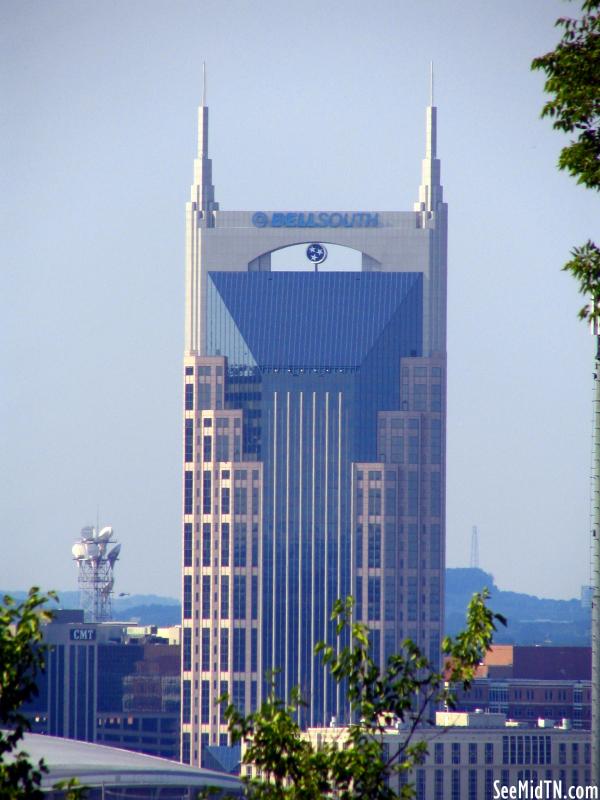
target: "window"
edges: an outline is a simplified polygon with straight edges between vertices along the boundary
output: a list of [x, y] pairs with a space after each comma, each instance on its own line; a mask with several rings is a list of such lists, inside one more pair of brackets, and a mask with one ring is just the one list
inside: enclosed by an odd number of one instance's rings
[[230, 527], [229, 523], [223, 523], [221, 526], [221, 566], [229, 566], [230, 534]]
[[368, 492], [368, 515], [381, 515], [381, 489], [370, 488]]
[[182, 721], [185, 723], [191, 723], [191, 680], [184, 680], [183, 683], [182, 706]]
[[183, 598], [183, 617], [189, 620], [192, 616], [192, 576], [188, 575], [184, 575]]
[[205, 470], [203, 474], [203, 513], [207, 514], [211, 512], [211, 470]]
[[434, 800], [443, 800], [444, 796], [444, 774], [443, 770], [437, 769], [435, 770], [434, 787]]
[[477, 764], [477, 743], [469, 743], [468, 748], [468, 754], [469, 764]]
[[559, 764], [561, 765], [565, 765], [566, 763], [566, 743], [560, 741], [559, 746]]
[[210, 669], [210, 628], [202, 628], [201, 651], [201, 670], [206, 671]]
[[217, 431], [216, 440], [216, 461], [229, 461], [229, 437]]
[[254, 621], [257, 619], [258, 605], [258, 576], [254, 575], [251, 578], [251, 617]]
[[198, 385], [198, 397], [197, 395], [198, 410], [205, 410], [211, 408], [211, 387], [209, 383], [200, 382]]
[[492, 769], [486, 769], [485, 772], [485, 798], [493, 798], [493, 787], [494, 777], [493, 779], [494, 773]]
[[190, 764], [191, 759], [191, 739], [189, 733], [183, 733], [182, 746], [182, 762]]
[[417, 800], [425, 800], [425, 769], [417, 769], [416, 779], [417, 777], [416, 784]]
[[469, 800], [477, 800], [477, 770], [471, 769], [468, 776], [469, 783], [468, 792], [468, 796]]
[[356, 526], [355, 535], [355, 562], [357, 568], [362, 568], [363, 564], [363, 526], [359, 524]]
[[419, 463], [419, 438], [415, 435], [410, 435], [408, 442], [408, 464], [415, 465]]
[[[257, 665], [258, 635], [257, 637], [258, 632], [256, 628], [251, 628], [251, 671], [255, 673], [257, 669]], [[256, 687], [256, 682], [253, 682], [253, 686]], [[255, 707], [254, 705], [253, 711]]]
[[184, 552], [183, 556], [184, 560], [184, 566], [187, 567], [192, 566], [193, 540], [192, 523], [184, 523]]
[[452, 752], [452, 764], [461, 764], [461, 747], [460, 743], [452, 743], [451, 754]]
[[369, 576], [368, 581], [368, 620], [380, 620], [381, 614], [380, 605], [381, 607], [381, 579], [377, 576]]
[[245, 619], [246, 615], [246, 575], [234, 575], [233, 613], [233, 618], [238, 620]]
[[234, 512], [237, 514], [247, 514], [247, 487], [234, 487]]
[[253, 523], [252, 528], [252, 542], [251, 540], [252, 553], [251, 557], [252, 559], [252, 566], [257, 568], [258, 564], [259, 546], [259, 542], [258, 525]]
[[193, 514], [193, 471], [186, 469], [184, 479], [184, 514]]
[[201, 683], [201, 723], [205, 724], [209, 722], [210, 716], [210, 682], [204, 679]]
[[452, 800], [461, 800], [460, 783], [460, 770], [456, 769], [452, 769]]
[[221, 490], [221, 514], [230, 514], [230, 489], [227, 487], [223, 487]]
[[362, 605], [363, 595], [363, 579], [361, 575], [356, 578], [355, 593], [355, 599], [356, 619], [358, 620], [362, 619], [363, 615]]
[[210, 619], [210, 575], [202, 575], [202, 619]]
[[183, 670], [191, 670], [191, 661], [192, 639], [192, 632], [191, 628], [183, 628]]
[[440, 516], [441, 512], [441, 477], [439, 472], [431, 472], [431, 480], [430, 513], [434, 516]]
[[203, 438], [203, 461], [207, 462], [211, 461], [212, 455], [212, 436], [206, 434]]
[[413, 409], [416, 411], [425, 411], [426, 409], [427, 384], [420, 382], [414, 384], [413, 405]]
[[194, 423], [193, 419], [185, 419], [185, 440], [184, 444], [185, 460], [186, 463], [193, 462], [193, 452], [194, 430]]
[[204, 523], [202, 527], [203, 528], [202, 541], [202, 562], [203, 566], [211, 566], [211, 527], [210, 523]]
[[418, 474], [415, 470], [408, 473], [408, 515], [413, 516], [417, 516], [418, 512]]
[[494, 744], [491, 742], [487, 742], [485, 745], [485, 764], [494, 764]]
[[242, 567], [246, 567], [246, 525], [242, 523], [234, 523], [234, 566]]
[[434, 748], [434, 758], [435, 764], [442, 765], [444, 764], [444, 743], [435, 743]]
[[229, 576], [223, 575], [221, 578], [221, 619], [229, 619]]
[[381, 525], [368, 524], [368, 567], [373, 568], [381, 567]]
[[221, 628], [220, 633], [220, 668], [223, 672], [229, 669], [229, 656], [228, 652], [229, 640], [229, 629], [225, 628]]
[[441, 464], [441, 459], [442, 442], [441, 433], [441, 420], [431, 420], [430, 437], [430, 460], [432, 464]]
[[233, 670], [239, 672], [244, 672], [246, 668], [245, 647], [245, 629], [241, 628], [233, 628]]

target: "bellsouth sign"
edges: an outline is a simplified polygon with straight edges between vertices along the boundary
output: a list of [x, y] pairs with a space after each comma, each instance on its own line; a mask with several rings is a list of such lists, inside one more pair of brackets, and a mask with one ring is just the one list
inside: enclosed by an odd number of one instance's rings
[[274, 212], [270, 214], [261, 211], [253, 213], [252, 224], [258, 228], [370, 228], [379, 226], [379, 217], [377, 212]]

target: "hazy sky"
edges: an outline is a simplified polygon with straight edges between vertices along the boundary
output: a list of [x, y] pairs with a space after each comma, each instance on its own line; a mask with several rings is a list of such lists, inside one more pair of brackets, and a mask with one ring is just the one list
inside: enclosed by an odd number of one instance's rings
[[2, 118], [2, 308], [1, 521], [0, 588], [76, 588], [76, 569], [69, 551], [83, 524], [112, 523], [123, 546], [115, 590], [179, 595], [181, 476], [180, 453], [183, 322], [184, 209], [192, 176], [202, 61], [207, 60], [211, 150], [217, 199], [223, 209], [309, 209], [410, 210], [419, 184], [430, 59], [435, 63], [442, 181], [449, 206], [449, 379], [447, 563], [468, 566], [472, 525], [479, 526], [480, 562], [502, 588], [570, 598], [589, 580], [589, 500], [592, 339], [575, 315], [580, 304], [573, 281], [560, 270], [572, 246], [598, 236], [598, 198], [554, 169], [562, 139], [540, 115], [543, 76], [529, 71], [530, 60], [558, 42], [554, 19], [580, 5], [548, 0], [387, 0], [291, 3], [271, 0], [118, 0], [5, 0], [0, 6]]

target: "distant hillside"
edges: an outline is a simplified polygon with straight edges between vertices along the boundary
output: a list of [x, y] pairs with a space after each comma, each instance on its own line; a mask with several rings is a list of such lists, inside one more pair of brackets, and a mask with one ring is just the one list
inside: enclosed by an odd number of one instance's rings
[[[493, 575], [480, 569], [466, 568], [449, 568], [446, 572], [446, 612], [445, 625], [447, 634], [455, 634], [464, 627], [466, 609], [472, 594], [487, 586], [491, 593], [489, 604], [494, 611], [504, 614], [508, 620], [508, 627], [500, 629], [493, 639], [498, 643], [521, 644], [590, 645], [591, 611], [583, 608], [578, 600], [557, 600], [540, 598], [531, 595], [501, 590], [495, 585]], [[114, 619], [126, 621], [135, 620], [138, 624], [165, 626], [179, 624], [181, 619], [181, 606], [177, 599], [149, 594], [113, 598]], [[78, 592], [66, 591], [59, 594], [61, 608], [76, 608], [80, 605]], [[18, 599], [24, 599], [26, 592], [7, 592]]]
[[499, 630], [494, 639], [497, 643], [522, 644], [589, 645], [591, 641], [590, 634], [591, 618], [589, 609], [583, 609], [579, 600], [557, 600], [541, 598], [531, 595], [498, 589], [491, 574], [475, 568], [448, 568], [446, 572], [446, 632], [452, 634], [458, 632], [464, 625], [466, 608], [473, 593], [487, 587], [490, 591], [489, 607], [508, 618], [508, 626]]

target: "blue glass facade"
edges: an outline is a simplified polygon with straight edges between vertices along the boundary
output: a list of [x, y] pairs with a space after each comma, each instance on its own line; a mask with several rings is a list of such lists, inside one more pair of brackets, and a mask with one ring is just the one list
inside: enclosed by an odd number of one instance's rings
[[[313, 650], [315, 641], [336, 639], [330, 617], [333, 600], [352, 594], [352, 537], [351, 508], [352, 463], [376, 461], [378, 411], [400, 409], [401, 359], [422, 356], [423, 298], [421, 273], [211, 273], [208, 277], [208, 356], [226, 357], [225, 408], [244, 410], [244, 459], [261, 459], [266, 477], [263, 488], [262, 543], [261, 670], [279, 669], [279, 688], [283, 695], [298, 684], [310, 703], [304, 722], [320, 725], [332, 716], [343, 717], [345, 705], [332, 682], [327, 680]], [[381, 592], [378, 581], [371, 578], [370, 593]]]

